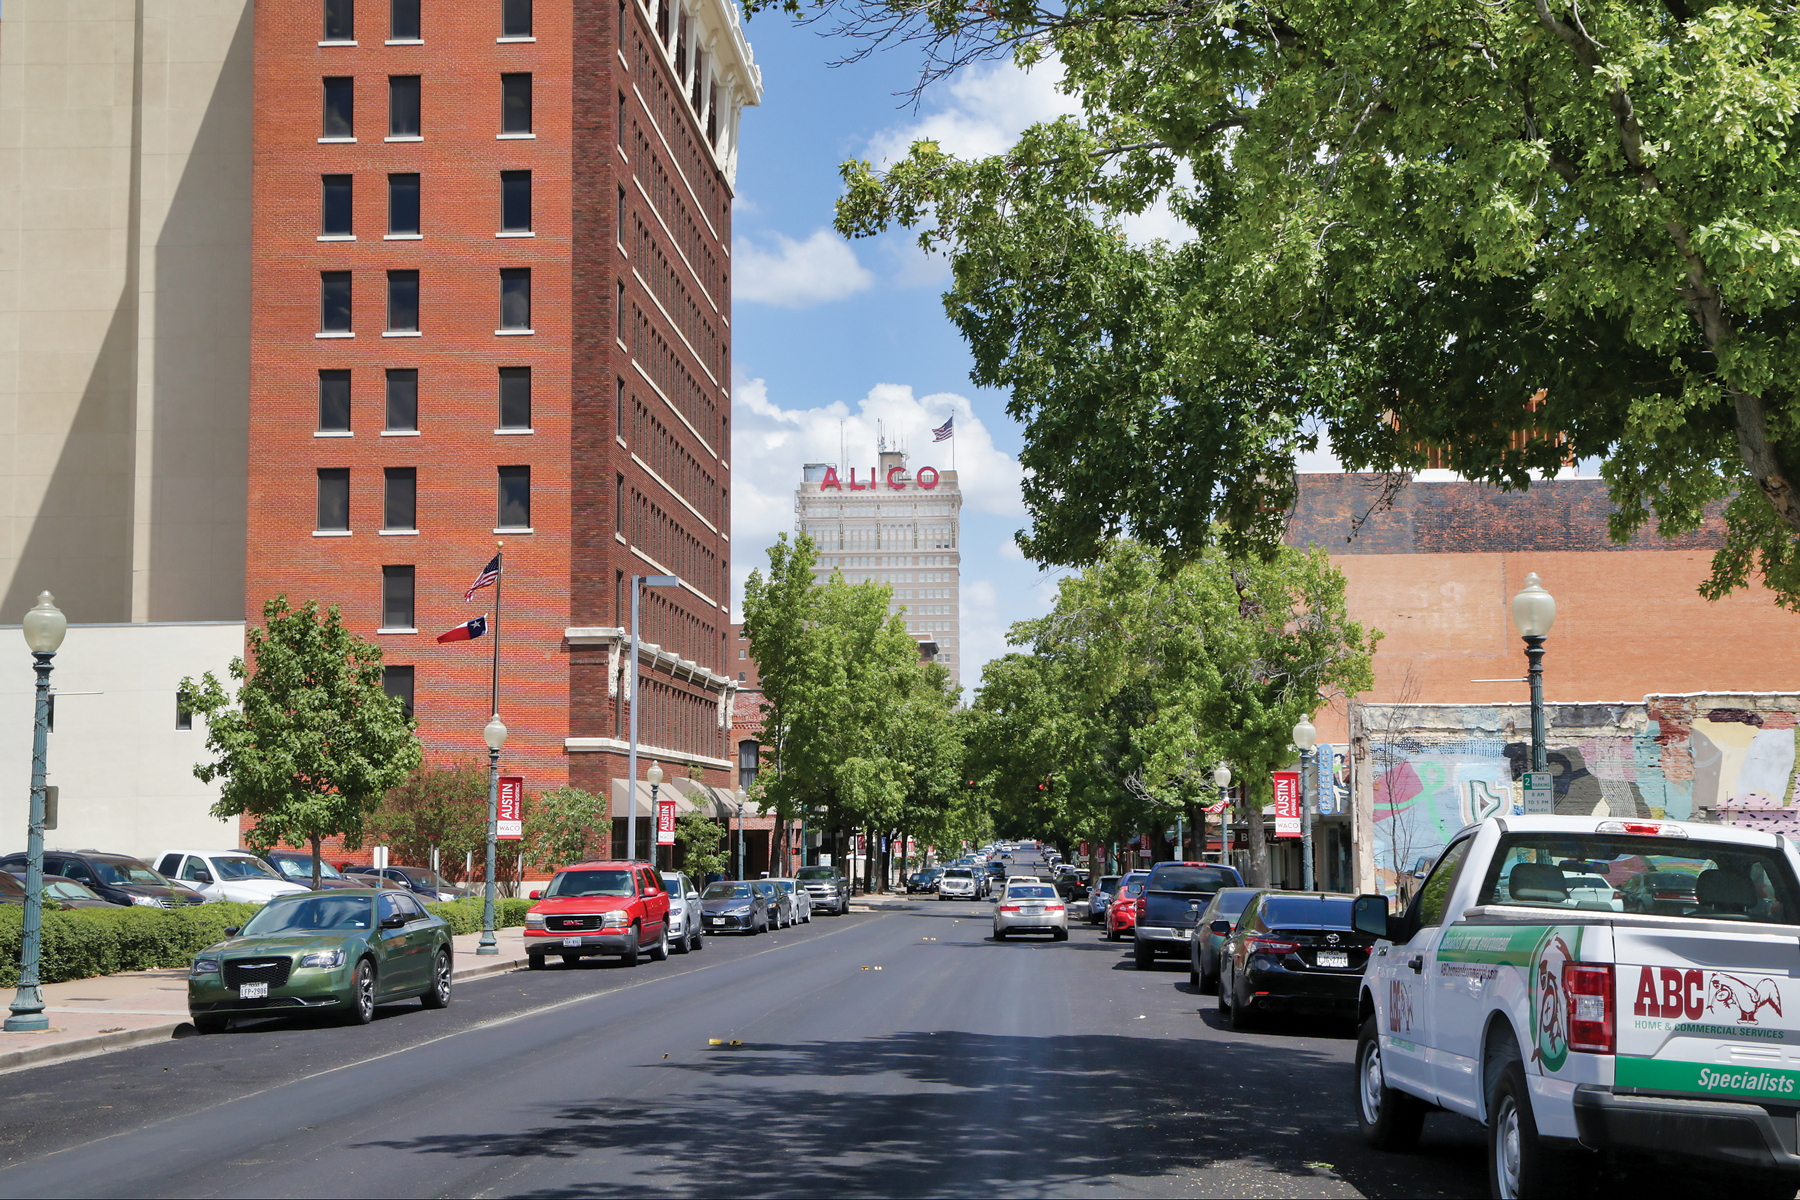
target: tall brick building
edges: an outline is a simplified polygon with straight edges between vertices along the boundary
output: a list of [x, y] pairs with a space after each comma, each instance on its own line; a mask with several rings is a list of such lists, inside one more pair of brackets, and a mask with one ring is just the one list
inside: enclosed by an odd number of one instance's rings
[[727, 786], [730, 456], [730, 214], [740, 108], [760, 102], [761, 79], [730, 0], [481, 1], [421, 7], [417, 0], [285, 0], [256, 7], [246, 615], [255, 622], [271, 595], [341, 604], [348, 625], [382, 644], [392, 690], [410, 697], [430, 759], [479, 758], [489, 707], [490, 640], [437, 644], [434, 635], [495, 609], [496, 591], [463, 592], [504, 542], [499, 708], [511, 731], [504, 762], [534, 790], [572, 783], [623, 802], [627, 635], [632, 575], [675, 574], [680, 586], [645, 590], [639, 704], [642, 773], [654, 757], [673, 775]]

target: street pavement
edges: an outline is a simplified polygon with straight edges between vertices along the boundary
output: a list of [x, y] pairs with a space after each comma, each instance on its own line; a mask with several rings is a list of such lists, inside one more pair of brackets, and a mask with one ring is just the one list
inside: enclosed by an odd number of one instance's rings
[[393, 1196], [835, 1195], [1476, 1196], [1486, 1194], [1479, 1128], [1456, 1117], [1432, 1116], [1419, 1152], [1395, 1157], [1362, 1146], [1351, 1109], [1351, 1031], [1299, 1022], [1236, 1035], [1219, 1025], [1212, 997], [1196, 995], [1178, 963], [1138, 973], [1126, 947], [1078, 923], [1069, 942], [991, 940], [991, 905], [920, 898], [756, 938], [710, 938], [701, 952], [627, 970], [610, 960], [462, 983], [447, 1011], [392, 1005], [368, 1028], [269, 1022], [0, 1075], [0, 1196], [370, 1195]]

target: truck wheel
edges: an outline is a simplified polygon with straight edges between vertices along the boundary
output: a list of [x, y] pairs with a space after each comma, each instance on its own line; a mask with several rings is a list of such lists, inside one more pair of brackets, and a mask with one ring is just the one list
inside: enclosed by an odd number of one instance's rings
[[1151, 970], [1154, 960], [1154, 951], [1144, 940], [1137, 940], [1134, 944], [1134, 963], [1137, 970]]
[[199, 1033], [206, 1035], [223, 1033], [228, 1028], [229, 1018], [216, 1015], [194, 1015], [192, 1019], [192, 1024]]
[[[1376, 1149], [1398, 1151], [1408, 1150], [1416, 1144], [1422, 1129], [1426, 1106], [1417, 1098], [1387, 1086], [1382, 1068], [1378, 1018], [1372, 1014], [1362, 1025], [1358, 1037], [1355, 1074], [1358, 1123], [1365, 1142]], [[1219, 986], [1222, 1006], [1226, 982], [1221, 972]]]
[[540, 970], [544, 969], [545, 963], [545, 956], [542, 954], [531, 954], [527, 956], [527, 965], [529, 970]]
[[1489, 1118], [1487, 1130], [1490, 1195], [1506, 1200], [1525, 1200], [1546, 1195], [1549, 1175], [1545, 1168], [1545, 1150], [1538, 1136], [1522, 1063], [1512, 1060], [1501, 1071], [1488, 1106]]
[[667, 961], [669, 954], [669, 944], [666, 920], [658, 943], [651, 948], [650, 955], [653, 961]]
[[640, 932], [638, 926], [633, 925], [629, 932], [627, 945], [621, 957], [622, 965], [628, 968], [635, 968], [639, 962], [639, 946]]

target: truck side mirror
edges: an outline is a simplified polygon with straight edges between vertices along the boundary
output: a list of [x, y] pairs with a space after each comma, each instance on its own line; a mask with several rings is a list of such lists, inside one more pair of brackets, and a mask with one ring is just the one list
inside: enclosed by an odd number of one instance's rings
[[534, 900], [538, 900], [542, 898], [542, 894], [541, 890], [535, 890], [529, 893], [529, 899]]
[[1356, 931], [1384, 939], [1389, 939], [1389, 904], [1387, 896], [1372, 894], [1357, 897], [1353, 903], [1352, 924]]

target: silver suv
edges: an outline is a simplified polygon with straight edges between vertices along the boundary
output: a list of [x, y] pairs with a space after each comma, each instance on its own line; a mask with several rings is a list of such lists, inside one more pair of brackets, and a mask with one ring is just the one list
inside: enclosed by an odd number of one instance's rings
[[823, 911], [841, 916], [849, 913], [849, 884], [835, 867], [823, 866], [800, 867], [794, 877], [809, 899], [812, 911]]
[[939, 900], [945, 900], [953, 898], [968, 899], [976, 899], [980, 894], [980, 882], [976, 879], [973, 869], [966, 867], [951, 867], [939, 878], [938, 889]]

